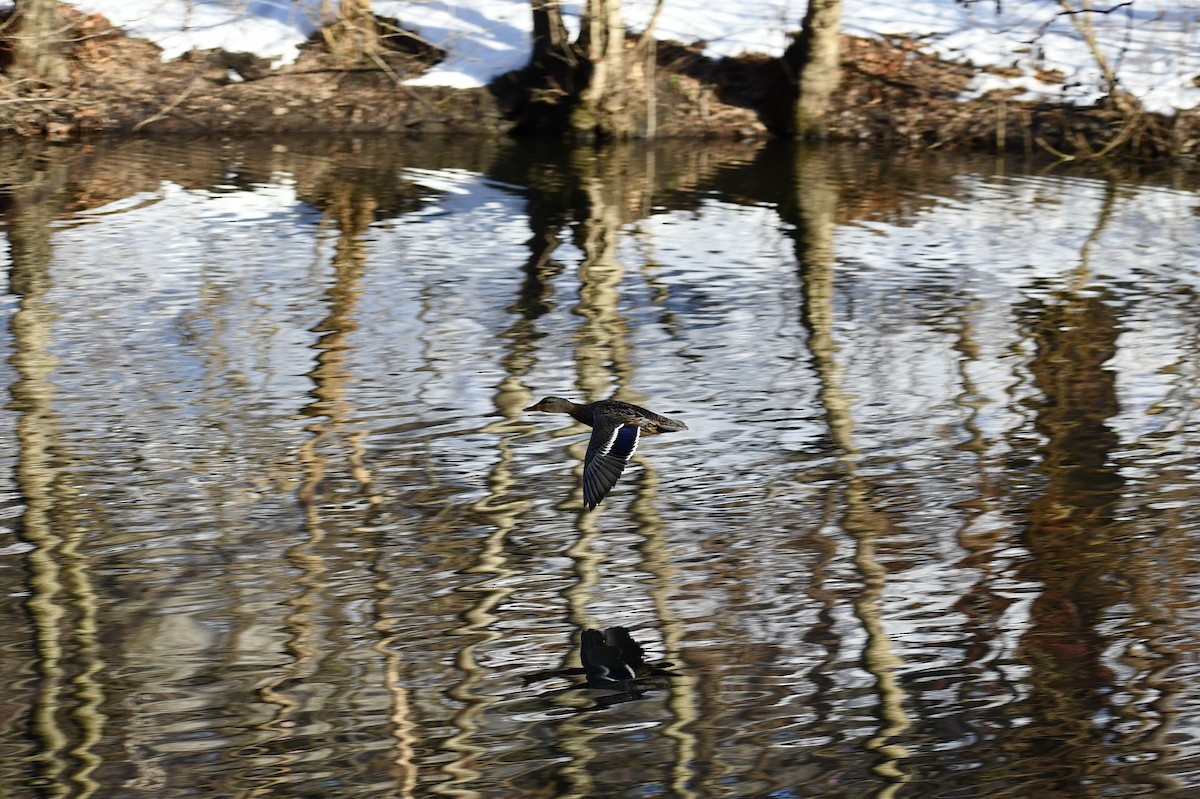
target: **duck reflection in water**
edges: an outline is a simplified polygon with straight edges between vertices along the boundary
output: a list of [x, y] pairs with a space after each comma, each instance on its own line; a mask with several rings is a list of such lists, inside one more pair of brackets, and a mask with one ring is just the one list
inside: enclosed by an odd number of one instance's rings
[[646, 687], [665, 687], [665, 677], [679, 676], [669, 670], [670, 663], [646, 663], [644, 648], [632, 637], [627, 627], [615, 626], [602, 631], [590, 628], [583, 631], [581, 639], [581, 656], [582, 668], [577, 668], [540, 672], [526, 678], [525, 683], [529, 684], [553, 677], [584, 675], [586, 681], [565, 690], [590, 689], [613, 690], [618, 692], [595, 700], [597, 708], [641, 698]]
[[584, 460], [583, 485], [584, 501], [589, 510], [594, 509], [604, 498], [616, 483], [635, 451], [641, 437], [650, 435], [687, 430], [687, 425], [633, 404], [611, 399], [585, 404], [579, 404], [560, 397], [548, 396], [523, 410], [527, 412], [564, 413], [593, 428]]

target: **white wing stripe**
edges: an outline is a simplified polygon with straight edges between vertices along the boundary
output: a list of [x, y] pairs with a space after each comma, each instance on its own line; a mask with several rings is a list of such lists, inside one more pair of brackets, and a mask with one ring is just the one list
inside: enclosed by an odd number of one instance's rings
[[[609, 439], [598, 452], [597, 455], [603, 457], [608, 456], [611, 452], [612, 448], [621, 432], [625, 428], [620, 426], [615, 428]], [[635, 452], [640, 439], [640, 428], [635, 426], [634, 428], [634, 440], [629, 452], [629, 458]]]

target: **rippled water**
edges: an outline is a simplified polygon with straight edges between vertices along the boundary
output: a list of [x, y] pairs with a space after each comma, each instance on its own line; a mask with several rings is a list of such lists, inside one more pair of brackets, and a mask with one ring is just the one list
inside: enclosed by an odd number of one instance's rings
[[[1200, 790], [1200, 511], [1196, 507], [1200, 438], [1200, 201], [1168, 176], [1090, 174], [1009, 163], [736, 145], [549, 152], [484, 142], [298, 141], [272, 143], [139, 142], [5, 153], [3, 255], [0, 471], [0, 794], [9, 797], [883, 797], [1186, 796]], [[646, 439], [623, 478], [596, 512], [583, 512], [579, 483], [587, 430], [567, 418], [520, 412], [546, 393], [590, 401], [614, 395], [686, 421], [690, 431]], [[583, 629], [626, 626], [661, 671], [631, 687], [588, 688], [578, 670]]]

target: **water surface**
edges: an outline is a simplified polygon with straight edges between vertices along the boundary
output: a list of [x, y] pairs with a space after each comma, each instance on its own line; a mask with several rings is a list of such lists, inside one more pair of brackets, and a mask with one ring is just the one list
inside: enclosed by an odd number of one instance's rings
[[[1200, 228], [1197, 194], [1168, 175], [1114, 175], [1010, 162], [733, 145], [549, 151], [510, 144], [291, 140], [256, 143], [132, 142], [7, 153], [3, 213], [7, 292], [0, 297], [0, 461], [0, 678], [0, 793], [14, 797], [647, 797], [976, 797], [1187, 796], [1200, 788], [1199, 572]], [[690, 431], [645, 440], [618, 486], [596, 512], [584, 513], [579, 481], [587, 431], [567, 418], [520, 413], [546, 393], [588, 400], [616, 396], [686, 421]], [[580, 632], [622, 625], [669, 671], [630, 690], [580, 688]]]

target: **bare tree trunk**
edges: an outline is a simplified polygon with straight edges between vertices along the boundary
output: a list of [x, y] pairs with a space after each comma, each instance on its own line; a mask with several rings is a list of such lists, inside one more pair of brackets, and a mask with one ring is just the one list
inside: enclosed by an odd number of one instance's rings
[[625, 25], [622, 20], [620, 0], [588, 0], [581, 22], [580, 34], [576, 43], [570, 41], [564, 24], [559, 0], [531, 0], [533, 19], [533, 50], [529, 67], [509, 85], [515, 88], [512, 104], [520, 121], [518, 130], [528, 133], [575, 133], [609, 139], [627, 138], [635, 132], [635, 115], [643, 109], [631, 104], [629, 68], [632, 56], [627, 54]]
[[827, 119], [833, 95], [840, 82], [839, 40], [839, 23], [841, 0], [810, 0], [802, 25], [802, 29], [782, 57], [781, 62], [786, 82], [790, 89], [790, 111], [785, 120], [779, 119], [772, 129], [800, 138], [823, 138], [827, 130]]
[[331, 54], [349, 61], [366, 61], [377, 56], [380, 46], [378, 29], [371, 7], [371, 0], [341, 0], [334, 9], [334, 0], [323, 0], [323, 13], [326, 23], [322, 31], [326, 46]]
[[58, 11], [56, 0], [16, 0], [14, 11], [15, 25], [11, 37], [14, 67], [19, 74], [50, 82], [65, 82], [69, 75], [68, 64], [63, 54], [64, 46], [64, 22]]
[[593, 132], [606, 138], [626, 138], [633, 132], [633, 124], [628, 99], [625, 29], [622, 19], [620, 0], [589, 0], [580, 35], [579, 48], [591, 71], [590, 77], [580, 95], [580, 102], [572, 115], [572, 127], [578, 132]]
[[533, 49], [529, 71], [539, 77], [542, 87], [531, 91], [530, 103], [540, 109], [534, 116], [545, 116], [546, 127], [552, 127], [565, 118], [567, 105], [571, 103], [576, 93], [576, 75], [580, 68], [580, 61], [563, 22], [560, 0], [531, 0], [533, 20]]
[[562, 16], [560, 0], [531, 0], [533, 23], [533, 51], [531, 63], [541, 68], [546, 68], [555, 63], [567, 63], [573, 68], [576, 62], [575, 56]]

